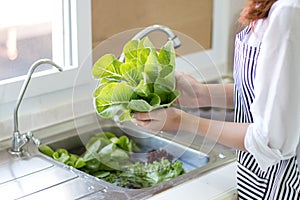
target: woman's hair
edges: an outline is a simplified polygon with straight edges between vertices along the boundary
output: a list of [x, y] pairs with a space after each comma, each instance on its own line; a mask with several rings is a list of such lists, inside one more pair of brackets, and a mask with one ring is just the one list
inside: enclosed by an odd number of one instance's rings
[[251, 24], [253, 22], [255, 23], [257, 20], [267, 18], [271, 7], [277, 0], [248, 0], [248, 2], [242, 11], [239, 20], [239, 22], [246, 26]]

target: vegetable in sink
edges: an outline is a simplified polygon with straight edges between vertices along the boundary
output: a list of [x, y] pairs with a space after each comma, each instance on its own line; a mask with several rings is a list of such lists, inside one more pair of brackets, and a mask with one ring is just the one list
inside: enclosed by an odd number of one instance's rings
[[[133, 161], [131, 156], [133, 152], [137, 152], [140, 150], [133, 141], [126, 136], [117, 137], [113, 133], [107, 132], [101, 132], [90, 138], [86, 146], [86, 151], [81, 155], [72, 154], [65, 149], [61, 148], [54, 150], [48, 145], [40, 145], [39, 150], [43, 153], [57, 160], [94, 176], [121, 187], [132, 188], [141, 188], [150, 187], [174, 178], [184, 173], [181, 161], [176, 161], [172, 162], [166, 152], [157, 151], [157, 155], [155, 160], [150, 162]], [[160, 155], [161, 159], [157, 159]]]
[[169, 107], [176, 99], [179, 95], [179, 91], [175, 90], [175, 52], [173, 42], [169, 41], [162, 47], [160, 51], [157, 51], [149, 39], [146, 37], [141, 40], [131, 40], [125, 45], [123, 51], [125, 55], [125, 62], [121, 62], [113, 54], [107, 54], [101, 57], [93, 66], [92, 73], [95, 79], [99, 79], [99, 85], [94, 94], [94, 101], [97, 112], [102, 118], [113, 118], [120, 110], [122, 112], [118, 119], [121, 121], [126, 121], [132, 119], [132, 112], [136, 111], [143, 112], [149, 112], [155, 109], [165, 107]]

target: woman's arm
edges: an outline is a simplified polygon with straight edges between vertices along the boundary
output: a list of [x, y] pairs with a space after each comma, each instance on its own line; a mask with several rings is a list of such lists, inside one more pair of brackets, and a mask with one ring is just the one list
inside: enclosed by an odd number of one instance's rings
[[206, 84], [210, 101], [209, 104], [212, 107], [217, 107], [233, 109], [234, 107], [234, 102], [233, 98], [234, 90], [234, 84]]
[[[246, 151], [244, 144], [244, 140], [249, 124], [247, 123], [238, 123], [219, 121], [207, 119], [190, 115], [186, 113], [183, 113], [181, 118], [183, 127], [182, 128], [187, 131], [191, 132], [195, 132], [200, 135], [207, 137], [216, 141], [226, 146], [244, 151]], [[193, 123], [195, 123], [198, 125], [196, 130], [191, 130], [194, 128]]]
[[245, 151], [244, 140], [249, 124], [243, 123], [236, 123], [219, 121], [207, 119], [191, 115], [181, 110], [173, 108], [169, 108], [165, 109], [161, 109], [153, 111], [149, 113], [135, 113], [134, 118], [135, 116], [134, 123], [154, 131], [166, 130], [164, 131], [186, 131], [208, 137], [226, 146]]
[[213, 107], [232, 108], [234, 107], [233, 98], [233, 92], [234, 88], [233, 84], [203, 84], [198, 81], [192, 76], [188, 74], [181, 72], [176, 72], [176, 89], [180, 91], [180, 97], [176, 100], [175, 104], [182, 106], [191, 107]]

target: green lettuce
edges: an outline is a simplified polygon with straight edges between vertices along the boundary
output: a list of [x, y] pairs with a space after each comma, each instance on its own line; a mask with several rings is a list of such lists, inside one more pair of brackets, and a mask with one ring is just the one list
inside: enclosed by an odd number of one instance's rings
[[133, 188], [142, 188], [151, 187], [163, 182], [168, 181], [185, 173], [182, 167], [182, 162], [177, 160], [173, 162], [171, 162], [164, 158], [159, 161], [155, 161], [152, 163], [145, 163], [137, 162], [129, 166], [116, 178], [116, 182], [118, 186]]
[[99, 81], [99, 85], [94, 92], [94, 102], [97, 113], [104, 118], [113, 118], [117, 115], [120, 121], [132, 120], [132, 113], [136, 111], [141, 112], [149, 112], [155, 109], [171, 106], [174, 101], [178, 98], [180, 92], [175, 90], [175, 61], [176, 57], [173, 43], [169, 40], [158, 52], [151, 42], [148, 37], [146, 37], [141, 40], [131, 40], [124, 46], [123, 50], [125, 57], [125, 62], [120, 62], [113, 54], [107, 54], [101, 57], [94, 65], [92, 71], [93, 77]]
[[80, 155], [74, 154], [65, 149], [61, 148], [54, 150], [50, 146], [43, 144], [39, 146], [39, 151], [48, 156], [51, 157], [57, 161], [65, 164], [115, 185], [127, 188], [144, 188], [153, 186], [172, 179], [184, 173], [185, 173], [181, 161], [177, 160], [173, 162], [163, 157], [160, 161], [146, 162], [147, 163], [131, 160], [132, 153], [142, 153], [133, 140], [124, 135], [119, 137], [110, 132], [99, 132], [91, 137], [87, 142], [85, 152]]

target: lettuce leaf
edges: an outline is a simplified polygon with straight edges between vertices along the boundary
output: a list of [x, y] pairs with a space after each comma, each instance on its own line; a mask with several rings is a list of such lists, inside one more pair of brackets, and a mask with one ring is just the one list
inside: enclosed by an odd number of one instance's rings
[[169, 40], [158, 52], [147, 36], [141, 40], [133, 40], [124, 45], [123, 51], [125, 55], [125, 62], [120, 62], [113, 54], [107, 54], [101, 57], [95, 64], [92, 71], [93, 77], [99, 81], [99, 85], [94, 92], [94, 102], [97, 113], [104, 118], [113, 118], [117, 115], [120, 121], [132, 120], [132, 113], [136, 111], [141, 112], [149, 112], [155, 109], [171, 106], [173, 102], [177, 99], [180, 94], [175, 89], [175, 61], [176, 57], [173, 43]]

